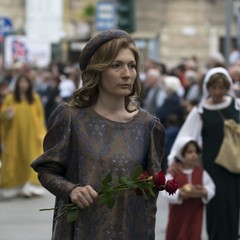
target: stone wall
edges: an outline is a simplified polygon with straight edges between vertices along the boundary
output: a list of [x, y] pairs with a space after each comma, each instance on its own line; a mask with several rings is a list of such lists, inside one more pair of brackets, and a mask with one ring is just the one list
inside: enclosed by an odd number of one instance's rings
[[[138, 30], [144, 30], [155, 31], [159, 33], [160, 43], [159, 51], [160, 53], [160, 60], [169, 64], [169, 65], [173, 65], [180, 61], [179, 59], [195, 55], [199, 60], [201, 66], [205, 65], [206, 60], [211, 53], [220, 50], [220, 38], [225, 36], [225, 1], [215, 0], [213, 4], [212, 1], [200, 0], [183, 0], [167, 1], [163, 0], [159, 1], [149, 0], [150, 1], [138, 0], [137, 3], [137, 14]], [[233, 25], [232, 34], [236, 36], [236, 20], [233, 18]]]

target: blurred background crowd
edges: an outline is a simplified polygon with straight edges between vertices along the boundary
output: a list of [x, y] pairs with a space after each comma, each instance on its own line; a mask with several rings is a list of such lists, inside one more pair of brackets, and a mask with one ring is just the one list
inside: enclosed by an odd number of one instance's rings
[[[162, 164], [163, 171], [167, 168], [166, 158], [177, 134], [192, 107], [198, 104], [202, 93], [201, 86], [204, 75], [211, 68], [218, 66], [227, 68], [234, 82], [234, 89], [236, 96], [240, 99], [240, 58], [239, 53], [240, 5], [239, 1], [231, 0], [199, 0], [195, 1], [185, 0], [178, 1], [152, 0], [147, 2], [143, 0], [80, 1], [72, 0], [39, 1], [35, 0], [14, 0], [8, 1], [0, 0], [1, 5], [0, 10], [0, 107], [9, 94], [22, 95], [17, 83], [22, 75], [27, 79], [31, 89], [39, 98], [42, 104], [44, 121], [45, 126], [50, 115], [59, 103], [68, 100], [76, 89], [81, 87], [81, 75], [79, 67], [79, 55], [88, 40], [98, 32], [112, 28], [120, 28], [131, 34], [142, 54], [142, 68], [141, 74], [142, 92], [140, 100], [141, 106], [160, 119], [166, 130], [166, 136], [165, 157]], [[3, 131], [5, 126], [1, 126]]]
[[[167, 63], [144, 58], [141, 75], [142, 89], [142, 94], [140, 100], [141, 106], [151, 113], [159, 118], [166, 129], [167, 136], [169, 135], [166, 144], [166, 156], [168, 155], [171, 145], [178, 131], [192, 107], [196, 105], [201, 97], [201, 84], [204, 76], [207, 69], [218, 66], [222, 66], [227, 68], [231, 76], [234, 82], [235, 95], [240, 99], [240, 60], [237, 58], [227, 67], [224, 57], [219, 53], [206, 59], [206, 67], [204, 70], [199, 67], [198, 60], [194, 55], [187, 58], [181, 59], [177, 65], [170, 68]], [[0, 76], [0, 100], [2, 104], [7, 94], [14, 92], [15, 83], [19, 75], [26, 74], [31, 80], [33, 89], [39, 96], [43, 105], [46, 123], [51, 113], [61, 101], [67, 101], [72, 95], [75, 90], [81, 86], [81, 78], [78, 64], [51, 63], [47, 68], [37, 68], [26, 65], [18, 68], [10, 69], [2, 69]]]
[[[142, 86], [140, 101], [141, 107], [160, 119], [166, 131], [165, 153], [162, 163], [162, 170], [167, 171], [167, 158], [178, 133], [191, 110], [198, 104], [202, 96], [202, 83], [205, 75], [208, 70], [215, 67], [223, 67], [227, 69], [233, 81], [234, 92], [240, 103], [240, 0], [234, 0], [147, 0], [110, 0], [106, 1], [88, 0], [0, 0], [0, 135], [0, 145], [4, 142], [7, 155], [3, 156], [2, 145], [0, 151], [0, 190], [3, 186], [13, 190], [9, 192], [0, 192], [0, 197], [9, 198], [21, 195], [28, 197], [44, 194], [43, 189], [37, 184], [36, 175], [32, 176], [28, 164], [42, 152], [42, 141], [49, 117], [59, 103], [68, 101], [76, 89], [82, 87], [81, 74], [78, 61], [81, 51], [89, 39], [97, 33], [106, 29], [117, 28], [123, 29], [131, 34], [142, 54], [142, 65], [140, 77]], [[4, 116], [11, 119], [15, 113], [15, 122], [10, 123], [15, 126], [11, 138], [6, 137], [10, 132], [10, 125], [5, 124]], [[15, 167], [15, 163], [2, 164], [2, 158], [9, 159], [22, 164]], [[12, 112], [10, 107], [14, 102], [21, 103]], [[4, 179], [13, 184], [4, 186]], [[15, 187], [21, 185], [21, 190]], [[25, 100], [30, 104], [27, 106]]]

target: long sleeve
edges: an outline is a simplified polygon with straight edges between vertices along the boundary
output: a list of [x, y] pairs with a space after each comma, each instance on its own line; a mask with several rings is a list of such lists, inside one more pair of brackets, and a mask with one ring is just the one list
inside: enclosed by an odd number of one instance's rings
[[178, 134], [171, 149], [170, 153], [168, 156], [168, 165], [170, 165], [173, 163], [176, 153], [176, 147], [178, 139], [179, 139], [186, 136], [190, 136], [194, 138], [198, 143], [201, 147], [202, 145], [201, 132], [202, 126], [202, 122], [201, 117], [198, 111], [197, 107], [194, 107], [187, 117]]
[[150, 175], [160, 170], [160, 166], [163, 158], [164, 153], [165, 139], [165, 129], [157, 118], [154, 118], [154, 124], [151, 132], [150, 143], [148, 151], [148, 159], [146, 169]]
[[71, 136], [71, 115], [65, 105], [61, 105], [54, 112], [49, 120], [48, 128], [49, 130], [47, 134], [44, 139], [44, 153], [33, 162], [31, 166], [38, 174], [39, 179], [43, 186], [47, 189], [53, 194], [65, 200], [65, 201], [69, 201], [69, 192], [79, 184], [71, 182], [64, 177], [66, 172], [67, 164], [67, 158], [69, 150], [69, 140]]
[[41, 144], [43, 140], [45, 135], [46, 135], [46, 131], [45, 118], [43, 105], [41, 100], [38, 94], [34, 94], [35, 104], [35, 108], [36, 108], [34, 112], [32, 118], [33, 116], [33, 122], [34, 120], [36, 134], [38, 135], [39, 139], [41, 142]]

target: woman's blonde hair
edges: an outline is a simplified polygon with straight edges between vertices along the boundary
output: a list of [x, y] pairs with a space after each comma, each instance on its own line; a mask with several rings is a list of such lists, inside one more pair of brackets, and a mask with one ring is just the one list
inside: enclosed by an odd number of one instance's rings
[[[141, 90], [141, 86], [139, 77], [140, 65], [141, 60], [140, 57], [140, 53], [136, 46], [131, 42], [124, 38], [118, 38], [107, 42], [100, 46], [90, 59], [86, 68], [82, 71], [81, 75], [82, 79], [82, 87], [78, 89], [74, 92], [73, 96], [69, 103], [70, 105], [80, 107], [87, 107], [91, 106], [95, 104], [97, 100], [99, 92], [98, 86], [101, 79], [101, 73], [109, 67], [110, 67], [113, 62], [117, 56], [120, 50], [126, 48], [131, 50], [134, 55], [136, 63], [136, 71], [137, 75], [133, 85], [132, 91], [129, 95], [125, 97], [125, 104], [126, 110], [130, 112], [132, 111], [130, 105], [133, 104], [133, 105], [138, 104], [138, 98], [140, 94]], [[136, 110], [136, 107], [133, 109]]]

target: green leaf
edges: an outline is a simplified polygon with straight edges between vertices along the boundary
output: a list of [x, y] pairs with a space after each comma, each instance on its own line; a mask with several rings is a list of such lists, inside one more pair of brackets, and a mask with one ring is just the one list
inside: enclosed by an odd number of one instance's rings
[[137, 188], [138, 185], [134, 182], [136, 181], [128, 181], [127, 184], [128, 188], [133, 189]]
[[112, 173], [110, 172], [103, 180], [102, 182], [103, 186], [109, 185], [112, 181]]
[[115, 198], [114, 200], [113, 194], [102, 194], [99, 199], [100, 204], [105, 205], [106, 205], [110, 208], [111, 208], [113, 207], [115, 203]]
[[143, 170], [142, 166], [141, 165], [136, 168], [138, 169], [136, 169], [134, 174], [132, 178], [131, 179], [131, 180], [135, 180], [142, 174]]
[[104, 204], [103, 205], [108, 203], [109, 199], [114, 197], [113, 196], [110, 192], [110, 194], [101, 194], [99, 198], [99, 199], [100, 204]]
[[148, 189], [150, 194], [154, 197], [156, 197], [156, 196], [151, 186], [150, 185]]
[[115, 203], [115, 199], [112, 197], [108, 199], [107, 205], [110, 209], [113, 208], [113, 207]]
[[143, 189], [147, 189], [149, 185], [148, 182], [140, 182], [139, 184], [138, 182], [138, 187], [139, 187]]
[[78, 217], [79, 213], [79, 209], [75, 209], [70, 211], [67, 213], [67, 221], [68, 223], [71, 222], [75, 221]]
[[108, 195], [104, 194], [102, 194], [101, 196], [100, 194], [99, 200], [100, 204], [106, 204], [108, 199]]
[[118, 179], [118, 183], [122, 185], [122, 184], [125, 185], [126, 185], [129, 180], [125, 177], [121, 177]]
[[147, 200], [148, 200], [148, 197], [145, 191], [145, 190], [142, 189], [144, 199]]
[[110, 186], [106, 185], [108, 186], [103, 186], [102, 190], [101, 188], [100, 194], [104, 194], [102, 193], [107, 194], [112, 192], [115, 190], [111, 187], [113, 186]]

